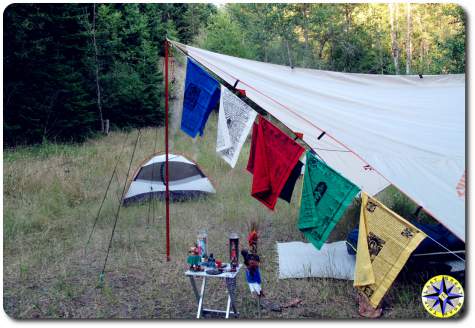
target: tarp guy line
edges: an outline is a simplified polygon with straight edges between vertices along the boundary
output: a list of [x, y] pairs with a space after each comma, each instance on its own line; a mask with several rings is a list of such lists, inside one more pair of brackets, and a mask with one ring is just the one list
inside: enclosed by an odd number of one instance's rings
[[[106, 254], [102, 271], [100, 275], [100, 284], [104, 278], [105, 271], [110, 251], [112, 244], [114, 234], [117, 224], [120, 212], [120, 210], [122, 206], [122, 202], [119, 202], [112, 231]], [[121, 199], [124, 197], [128, 179], [133, 160], [138, 143], [141, 133], [140, 129], [139, 128], [137, 135], [132, 154], [129, 164], [126, 178], [124, 184], [122, 192]]]
[[[311, 122], [294, 111], [288, 107], [282, 104], [278, 101], [267, 95], [258, 90], [246, 82], [244, 82], [240, 79], [238, 79], [231, 74], [227, 72], [222, 68], [220, 68], [215, 65], [204, 59], [199, 60], [189, 54], [188, 51], [183, 51], [178, 44], [173, 43], [178, 49], [182, 51], [189, 56], [193, 58], [199, 62], [205, 62], [209, 65], [216, 68], [218, 71], [222, 72], [233, 79], [239, 81], [247, 86], [251, 89], [269, 99], [273, 102], [277, 104], [302, 120], [306, 122], [310, 125], [316, 128], [320, 131], [324, 131], [315, 124]], [[390, 180], [383, 175], [380, 171], [376, 169], [365, 160], [358, 154], [352, 150], [347, 146], [343, 143], [334, 138], [333, 136], [329, 135], [330, 138], [340, 145], [347, 149], [364, 163], [367, 163], [372, 169], [387, 181], [390, 182]], [[430, 214], [434, 217], [437, 218], [430, 210], [424, 207], [425, 211]], [[408, 197], [414, 200], [409, 194]], [[393, 185], [398, 186], [396, 184], [392, 183]], [[420, 202], [414, 201], [418, 204]], [[398, 187], [401, 191], [403, 190]], [[218, 53], [214, 55], [219, 55]], [[223, 54], [219, 56], [224, 56]], [[234, 59], [239, 59], [238, 57]], [[449, 227], [448, 229], [452, 231]]]
[[[218, 70], [222, 72], [230, 77], [235, 80], [245, 85], [251, 89], [262, 95], [283, 108], [290, 112], [294, 115], [303, 120], [314, 127], [319, 130], [326, 135], [331, 139], [346, 149], [351, 153], [357, 157], [368, 166], [377, 173], [390, 184], [392, 184], [390, 180], [373, 167], [359, 155], [352, 150], [347, 146], [333, 137], [326, 131], [325, 131], [313, 123], [291, 109], [285, 105], [281, 103], [269, 96], [263, 93], [247, 83], [235, 77], [231, 74], [203, 59], [201, 61], [190, 55], [189, 55], [187, 51], [182, 50], [179, 46], [174, 45], [179, 49], [185, 53], [188, 56], [199, 62], [204, 66], [206, 66], [200, 62], [203, 61], [214, 67]], [[171, 44], [177, 44], [184, 45], [182, 44], [171, 40]], [[315, 147], [308, 146], [312, 149]], [[338, 150], [331, 150], [334, 151], [340, 151]]]
[[[262, 111], [265, 111], [266, 114], [272, 116], [287, 128], [294, 136], [294, 140], [298, 139], [303, 143], [324, 162], [326, 161], [314, 150], [319, 150], [331, 152], [352, 152], [349, 150], [333, 149], [329, 149], [314, 147], [310, 146], [306, 141], [301, 138], [287, 125], [272, 114], [268, 112], [253, 101], [253, 105], [248, 105], [252, 107], [256, 106], [261, 108]], [[225, 86], [232, 91], [235, 91], [225, 85], [229, 84], [220, 77], [206, 67], [204, 67], [215, 79], [219, 80], [221, 84]], [[175, 45], [175, 47], [179, 50], [186, 56], [191, 58], [195, 60], [195, 58], [189, 54], [184, 50]], [[174, 41], [169, 42], [173, 45]], [[237, 82], [241, 82], [238, 79]], [[255, 108], [252, 109], [256, 110], [259, 113]], [[252, 100], [246, 97], [247, 99]], [[232, 87], [233, 89], [236, 87]]]
[[[209, 62], [204, 59], [201, 60], [207, 62], [211, 66], [215, 67], [218, 70], [224, 73], [236, 81], [245, 85], [251, 89], [264, 96], [290, 112], [301, 119], [305, 121], [330, 137], [333, 140], [339, 144], [350, 152], [357, 156], [368, 165], [370, 165], [357, 154], [348, 147], [333, 137], [325, 131], [308, 120], [281, 103], [269, 96], [261, 92], [245, 82], [235, 77], [231, 74], [221, 69]], [[189, 53], [178, 46], [174, 45], [188, 56], [192, 58], [196, 61], [201, 63], [201, 61], [192, 56], [188, 54]], [[341, 150], [319, 149], [326, 151], [341, 151]], [[171, 44], [177, 44], [184, 45], [174, 41], [171, 41]], [[390, 181], [383, 176], [380, 172], [379, 174], [390, 183]], [[206, 65], [201, 64], [204, 66]], [[293, 129], [288, 128], [291, 130]]]
[[[120, 152], [118, 156], [112, 173], [105, 192], [100, 206], [92, 228], [85, 246], [85, 253], [91, 239], [97, 223], [102, 209], [105, 201], [107, 197], [108, 192], [112, 182], [114, 175], [117, 177], [116, 173], [118, 165], [119, 162], [126, 145], [128, 138], [129, 135], [127, 134], [123, 144]], [[119, 199], [119, 203], [123, 200]]]

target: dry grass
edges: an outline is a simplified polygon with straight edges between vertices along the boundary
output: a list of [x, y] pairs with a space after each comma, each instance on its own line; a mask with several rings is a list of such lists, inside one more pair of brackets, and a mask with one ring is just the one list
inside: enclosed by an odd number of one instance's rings
[[[182, 153], [195, 160], [215, 184], [217, 194], [208, 198], [171, 204], [171, 262], [165, 262], [165, 235], [164, 204], [156, 200], [153, 205], [155, 216], [149, 216], [149, 204], [122, 208], [107, 268], [106, 283], [103, 289], [96, 288], [120, 195], [137, 132], [114, 132], [105, 138], [91, 140], [81, 145], [66, 145], [48, 144], [27, 148], [4, 152], [4, 305], [6, 313], [15, 318], [167, 318], [182, 319], [195, 318], [196, 305], [189, 283], [185, 276], [187, 250], [195, 240], [198, 230], [205, 228], [209, 231], [209, 246], [217, 258], [226, 259], [228, 232], [235, 231], [245, 238], [250, 221], [258, 221], [262, 234], [260, 245], [263, 285], [268, 298], [275, 302], [284, 302], [297, 297], [303, 301], [299, 306], [278, 312], [262, 311], [262, 318], [279, 318], [338, 319], [358, 317], [355, 293], [352, 282], [328, 279], [302, 279], [278, 280], [276, 242], [304, 240], [296, 225], [298, 213], [297, 194], [290, 204], [280, 200], [273, 213], [250, 196], [251, 176], [244, 169], [249, 153], [249, 142], [245, 145], [236, 168], [232, 169], [215, 154], [216, 118], [214, 113], [208, 122], [205, 137], [192, 140], [179, 131], [179, 116], [172, 116], [172, 151]], [[384, 318], [428, 318], [420, 302], [420, 283], [410, 284], [399, 283], [389, 292]], [[133, 168], [153, 152], [155, 136], [158, 132], [158, 150], [163, 150], [163, 129], [143, 129], [133, 164]], [[85, 252], [85, 244], [116, 160], [128, 133], [125, 152], [119, 163], [118, 178], [114, 180], [91, 242]], [[249, 294], [242, 274], [238, 286], [238, 306], [242, 318], [252, 319], [257, 317], [256, 304]], [[353, 207], [332, 234], [330, 240], [346, 239], [346, 233], [357, 224], [358, 209]], [[221, 306], [224, 302], [223, 286], [212, 282], [208, 306]], [[172, 107], [177, 112], [181, 107], [178, 100]], [[300, 191], [302, 182], [299, 178], [295, 191]]]
[[[163, 203], [154, 201], [155, 217], [149, 217], [149, 205], [145, 204], [122, 209], [107, 269], [106, 285], [103, 290], [96, 288], [122, 186], [126, 173], [137, 131], [130, 132], [124, 154], [119, 165], [119, 178], [114, 180], [91, 243], [86, 252], [84, 247], [117, 156], [126, 137], [126, 133], [115, 132], [104, 138], [72, 146], [49, 144], [33, 148], [18, 149], [4, 153], [4, 301], [6, 313], [16, 318], [50, 318], [63, 317], [86, 318], [193, 318], [196, 307], [188, 281], [183, 274], [188, 249], [200, 228], [208, 229], [210, 247], [218, 258], [226, 258], [227, 236], [230, 231], [238, 231], [243, 238], [251, 221], [257, 221], [261, 228], [262, 275], [267, 296], [275, 302], [285, 302], [296, 296], [304, 301], [297, 307], [287, 309], [280, 313], [263, 311], [262, 318], [358, 318], [354, 291], [351, 282], [326, 279], [307, 279], [279, 280], [276, 245], [280, 241], [304, 240], [296, 227], [298, 213], [297, 198], [295, 193], [291, 204], [280, 201], [273, 213], [249, 196], [251, 177], [244, 169], [249, 151], [249, 144], [245, 145], [236, 169], [231, 169], [214, 153], [216, 116], [212, 115], [204, 137], [194, 142], [180, 131], [174, 135], [174, 150], [195, 159], [215, 183], [217, 194], [204, 199], [172, 204], [171, 209], [172, 262], [165, 263], [165, 228]], [[426, 317], [419, 300], [418, 286], [403, 285], [391, 291], [385, 317], [404, 318]], [[239, 283], [238, 303], [242, 318], [255, 318], [257, 313], [254, 301], [250, 297], [242, 274]], [[142, 134], [133, 164], [134, 168], [152, 152], [156, 129], [145, 129]], [[356, 225], [356, 209], [348, 211], [346, 217], [331, 236], [331, 240], [344, 238], [347, 231]], [[218, 307], [224, 300], [221, 286], [216, 283], [211, 303]], [[163, 129], [158, 129], [158, 145], [163, 145]], [[297, 183], [296, 190], [300, 190], [301, 179]]]

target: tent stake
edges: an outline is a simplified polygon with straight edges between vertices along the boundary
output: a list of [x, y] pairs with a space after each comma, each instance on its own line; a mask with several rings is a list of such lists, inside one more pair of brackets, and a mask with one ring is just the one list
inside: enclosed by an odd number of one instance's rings
[[168, 60], [169, 62], [168, 53], [168, 49], [169, 45], [167, 39], [165, 39], [165, 147], [166, 151], [165, 172], [165, 183], [166, 213], [166, 260], [170, 262], [170, 230], [169, 207], [169, 162], [168, 133], [168, 117], [169, 113], [168, 94]]

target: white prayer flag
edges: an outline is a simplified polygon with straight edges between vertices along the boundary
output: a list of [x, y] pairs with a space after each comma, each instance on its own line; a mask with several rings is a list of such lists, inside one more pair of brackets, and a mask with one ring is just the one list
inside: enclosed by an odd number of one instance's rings
[[228, 83], [232, 85], [238, 80], [247, 83], [246, 97], [293, 131], [303, 132], [303, 140], [314, 149], [320, 149], [319, 154], [326, 163], [369, 194], [373, 196], [391, 183], [420, 205], [458, 237], [465, 242], [466, 228], [465, 186], [466, 132], [466, 91], [465, 74], [425, 75], [423, 79], [416, 75], [401, 75], [393, 76], [376, 74], [343, 73], [301, 68], [295, 68], [243, 59], [186, 46], [186, 50], [190, 56]]
[[221, 95], [219, 111], [218, 124], [217, 141], [216, 150], [219, 154], [230, 166], [234, 168], [238, 159], [242, 147], [251, 129], [257, 114], [254, 110], [224, 86], [221, 86]]

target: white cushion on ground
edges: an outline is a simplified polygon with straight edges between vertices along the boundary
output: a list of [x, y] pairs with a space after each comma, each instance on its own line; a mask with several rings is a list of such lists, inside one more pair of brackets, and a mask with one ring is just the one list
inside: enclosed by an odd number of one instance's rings
[[332, 243], [328, 243], [324, 244], [321, 250], [317, 250], [312, 244], [294, 241], [295, 242], [277, 243], [278, 256], [279, 260], [279, 279], [294, 278], [317, 277], [322, 277], [342, 279], [353, 280], [355, 261], [355, 257], [348, 254], [345, 240]]

